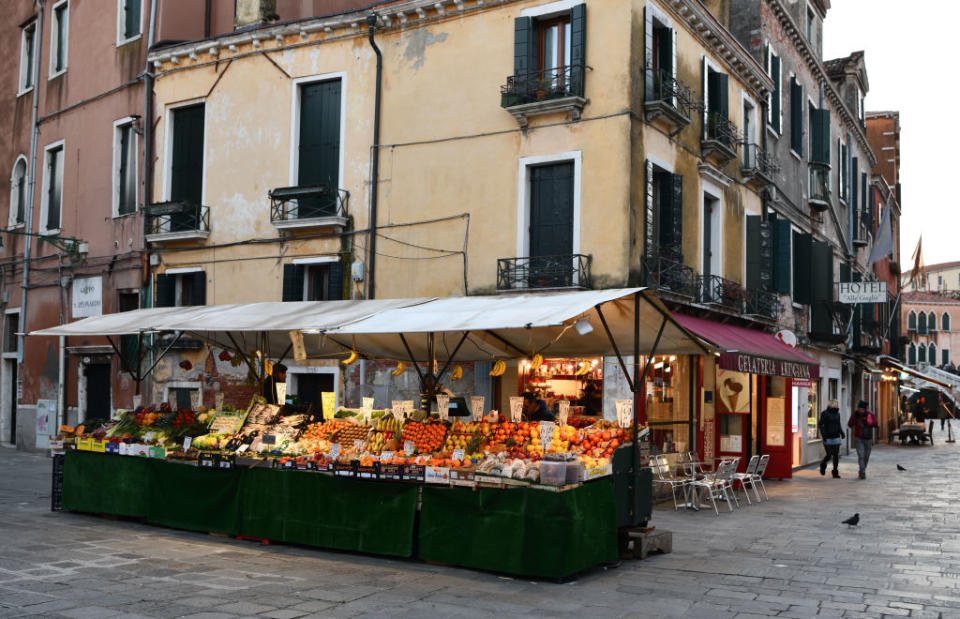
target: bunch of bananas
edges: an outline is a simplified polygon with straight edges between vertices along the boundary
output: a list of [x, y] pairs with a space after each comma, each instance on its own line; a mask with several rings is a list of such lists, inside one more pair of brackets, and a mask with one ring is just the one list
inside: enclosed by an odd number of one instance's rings
[[501, 360], [497, 360], [494, 365], [492, 370], [489, 372], [489, 376], [496, 377], [502, 376], [506, 370], [506, 366], [505, 361]]
[[349, 355], [342, 363], [348, 366], [354, 363], [359, 359], [359, 353], [355, 350], [351, 350]]
[[577, 369], [574, 373], [575, 376], [581, 376], [589, 373], [592, 368], [591, 364], [585, 361], [579, 363]]
[[403, 374], [406, 368], [406, 364], [402, 361], [398, 361], [396, 369], [391, 372], [391, 376], [397, 377]]
[[533, 355], [530, 366], [531, 371], [535, 371], [539, 369], [543, 362], [543, 358], [541, 354], [537, 353], [537, 354]]
[[451, 380], [457, 381], [461, 379], [463, 375], [463, 369], [461, 365], [457, 364], [454, 368], [451, 375]]

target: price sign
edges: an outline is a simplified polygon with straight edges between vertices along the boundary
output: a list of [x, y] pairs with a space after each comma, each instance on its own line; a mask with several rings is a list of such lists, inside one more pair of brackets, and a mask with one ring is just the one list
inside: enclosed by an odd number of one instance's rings
[[198, 410], [200, 402], [200, 394], [199, 390], [191, 390], [190, 392], [191, 410], [195, 411]]
[[341, 450], [341, 446], [338, 442], [330, 446], [329, 454], [330, 458], [334, 459], [340, 456]]
[[473, 421], [481, 421], [483, 416], [484, 411], [485, 397], [483, 396], [471, 396], [471, 416]]
[[413, 400], [403, 400], [404, 413], [408, 414], [412, 413], [415, 409]]
[[192, 442], [192, 437], [188, 436], [184, 438], [183, 443], [183, 450], [186, 451], [190, 449]]
[[[322, 413], [324, 418], [333, 418], [336, 412], [336, 396], [335, 392], [322, 392], [321, 395]], [[372, 401], [370, 405], [372, 409]]]
[[361, 402], [362, 407], [374, 408], [374, 398], [372, 397], [363, 397], [362, 400], [362, 404]]
[[244, 453], [249, 450], [250, 446], [250, 444], [243, 444], [237, 449], [237, 453]]
[[558, 404], [558, 413], [559, 421], [561, 426], [566, 426], [569, 414], [570, 408], [570, 402], [567, 400], [560, 400]]
[[383, 451], [380, 456], [380, 460], [383, 461], [387, 461], [391, 460], [394, 456], [394, 452], [392, 451]]
[[616, 400], [617, 421], [619, 426], [623, 428], [629, 427], [632, 425], [633, 415], [633, 400], [629, 399], [623, 400]]
[[152, 441], [154, 436], [154, 431], [150, 431], [145, 434], [144, 440], [150, 442], [148, 441]]
[[262, 437], [262, 443], [266, 445], [276, 445], [277, 441], [276, 435], [272, 434], [264, 434]]
[[545, 421], [540, 421], [540, 436], [542, 449], [547, 452], [553, 440], [553, 432], [555, 424], [553, 422]]
[[366, 407], [361, 407], [360, 411], [360, 415], [361, 419], [364, 424], [369, 424], [371, 419], [372, 412], [372, 408]]
[[292, 330], [288, 332], [289, 337], [290, 337], [293, 354], [295, 361], [299, 362], [305, 360], [307, 356], [304, 343], [304, 337], [302, 332], [298, 330]]
[[464, 449], [454, 449], [451, 458], [455, 460], [461, 460], [461, 462], [464, 458]]
[[510, 407], [511, 421], [517, 423], [522, 420], [523, 397], [519, 396], [510, 396]]
[[220, 411], [223, 407], [224, 395], [221, 391], [215, 394], [215, 410]]
[[359, 453], [363, 446], [364, 441], [361, 439], [354, 439], [354, 450], [358, 453]]
[[398, 420], [404, 419], [404, 405], [402, 401], [392, 401], [392, 410], [394, 418]]
[[449, 408], [450, 396], [446, 394], [437, 394], [436, 397], [439, 415], [440, 419], [444, 421], [448, 420], [449, 416]]
[[277, 397], [277, 404], [284, 405], [286, 402], [287, 385], [286, 381], [281, 383], [276, 383], [275, 386]]
[[415, 448], [415, 441], [406, 440], [403, 447], [405, 455], [410, 456], [414, 454]]

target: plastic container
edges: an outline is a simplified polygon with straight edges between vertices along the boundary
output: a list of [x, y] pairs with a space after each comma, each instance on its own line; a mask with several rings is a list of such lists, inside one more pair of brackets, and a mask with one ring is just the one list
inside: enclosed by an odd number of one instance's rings
[[565, 480], [566, 484], [574, 484], [580, 482], [582, 473], [582, 466], [580, 460], [566, 461], [566, 476]]
[[562, 461], [551, 461], [543, 460], [540, 464], [540, 483], [546, 485], [561, 486], [567, 484], [567, 463]]

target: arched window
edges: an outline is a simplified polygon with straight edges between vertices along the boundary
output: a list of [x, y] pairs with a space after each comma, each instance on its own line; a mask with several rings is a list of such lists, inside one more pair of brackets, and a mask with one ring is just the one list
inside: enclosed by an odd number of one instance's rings
[[936, 366], [937, 362], [937, 358], [936, 353], [937, 351], [936, 344], [930, 343], [928, 350], [928, 363], [933, 366]]
[[918, 345], [918, 353], [917, 355], [918, 359], [918, 363], [926, 363], [926, 346], [922, 343]]
[[20, 155], [14, 163], [11, 179], [10, 208], [8, 221], [10, 226], [24, 223], [25, 219], [26, 194], [27, 180], [27, 162], [24, 156]]
[[927, 333], [935, 333], [937, 330], [937, 316], [935, 312], [931, 311], [927, 316]]
[[908, 315], [907, 321], [907, 325], [908, 331], [916, 331], [917, 327], [917, 316], [915, 311], [911, 310]]
[[908, 365], [916, 365], [916, 346], [911, 342], [908, 347]]
[[950, 316], [947, 312], [944, 312], [941, 319], [941, 330], [945, 332], [950, 331], [951, 327], [951, 323]]
[[918, 314], [917, 327], [917, 334], [927, 334], [927, 329], [926, 314], [922, 311]]

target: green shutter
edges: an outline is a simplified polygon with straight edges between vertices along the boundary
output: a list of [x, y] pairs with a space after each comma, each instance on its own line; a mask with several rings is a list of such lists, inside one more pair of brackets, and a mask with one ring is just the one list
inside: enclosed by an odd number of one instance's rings
[[659, 223], [659, 241], [660, 255], [674, 261], [682, 262], [682, 176], [668, 173], [659, 173], [660, 188]]
[[537, 69], [536, 38], [533, 26], [533, 18], [529, 17], [520, 17], [515, 20], [515, 42], [514, 65], [514, 75], [519, 76], [533, 72]]
[[773, 280], [774, 228], [775, 222], [769, 220], [760, 222], [760, 289], [769, 291], [773, 289]]
[[826, 242], [813, 241], [811, 247], [811, 259], [809, 269], [811, 273], [811, 332], [820, 335], [833, 333], [833, 326], [832, 315], [826, 303], [833, 301], [833, 269], [832, 248]]
[[805, 233], [793, 233], [793, 301], [802, 304], [810, 304], [812, 291], [812, 277], [810, 268], [812, 247], [812, 235]]
[[785, 218], [777, 218], [774, 222], [774, 288], [777, 292], [789, 294], [791, 282], [791, 237], [792, 233], [790, 220]]
[[802, 156], [803, 154], [803, 123], [804, 109], [803, 90], [801, 85], [792, 76], [791, 81], [790, 104], [791, 102], [791, 147], [793, 151]]
[[327, 300], [340, 300], [345, 299], [344, 288], [343, 265], [342, 261], [338, 259], [338, 261], [330, 264], [328, 268], [328, 281]]
[[916, 365], [916, 348], [914, 344], [910, 343], [908, 347], [908, 365]]
[[283, 270], [282, 295], [282, 301], [286, 302], [297, 301], [302, 301], [304, 296], [303, 284], [304, 284], [304, 265], [286, 264]]
[[644, 8], [644, 21], [645, 25], [644, 34], [645, 83], [645, 100], [657, 100], [657, 95], [655, 91], [654, 61], [653, 38], [654, 40], [653, 25], [653, 13], [649, 6]]
[[141, 33], [141, 6], [142, 0], [124, 0], [123, 4], [124, 16], [124, 38], [131, 38]]
[[199, 306], [206, 305], [206, 276], [205, 272], [197, 272], [192, 274], [190, 285], [190, 305], [195, 306]]
[[650, 260], [654, 258], [656, 254], [656, 245], [657, 237], [655, 232], [656, 212], [654, 202], [654, 171], [653, 164], [649, 159], [646, 163], [645, 178], [645, 196], [644, 219], [644, 247], [643, 252], [646, 259]]
[[203, 104], [175, 109], [173, 113], [173, 132], [170, 199], [196, 205], [201, 204], [202, 196], [204, 116], [205, 108]]
[[579, 4], [571, 8], [571, 65], [571, 92], [577, 96], [584, 96], [584, 67], [586, 63], [585, 53], [586, 19], [586, 4]]
[[828, 109], [816, 109], [811, 111], [811, 131], [812, 137], [811, 148], [811, 161], [828, 164], [830, 163], [830, 114]]
[[852, 238], [859, 238], [859, 225], [858, 204], [859, 194], [858, 190], [859, 164], [858, 157], [852, 158], [852, 170], [851, 177], [852, 193], [850, 201], [852, 218]]
[[169, 275], [161, 274], [156, 276], [156, 298], [155, 307], [175, 307], [176, 283], [177, 279], [175, 275]]
[[757, 290], [761, 288], [761, 266], [762, 262], [761, 251], [761, 217], [749, 215], [746, 218], [746, 288], [749, 290]]

